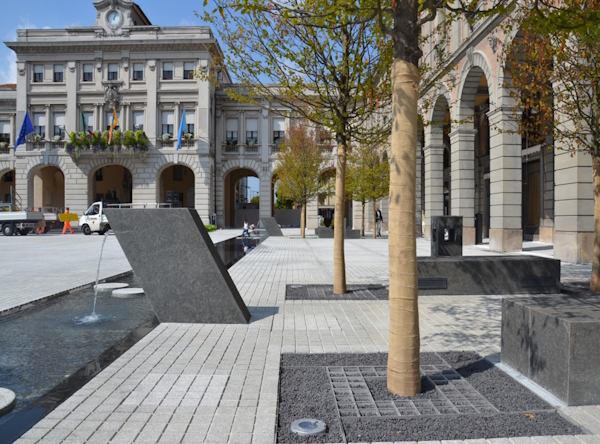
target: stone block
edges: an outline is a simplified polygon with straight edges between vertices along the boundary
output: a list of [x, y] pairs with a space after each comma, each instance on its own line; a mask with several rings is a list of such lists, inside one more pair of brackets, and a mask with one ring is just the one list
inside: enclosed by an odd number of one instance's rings
[[513, 368], [560, 399], [568, 405], [594, 405], [600, 403], [600, 354], [598, 350], [600, 346], [600, 296], [589, 295], [576, 297], [560, 295], [553, 296], [507, 299], [503, 299], [502, 324], [502, 348], [501, 359], [503, 363]]
[[271, 217], [261, 217], [259, 223], [259, 228], [264, 228], [269, 236], [277, 236], [281, 237], [283, 234], [275, 218]]
[[112, 228], [134, 272], [138, 276], [159, 320], [163, 322], [198, 323], [226, 323], [230, 324], [247, 323], [250, 319], [250, 314], [206, 230], [196, 210], [184, 208], [174, 209], [107, 209], [106, 214]]
[[[334, 237], [334, 229], [325, 227], [320, 227], [315, 229], [315, 234], [318, 238], [333, 239]], [[361, 230], [356, 229], [345, 229], [345, 239], [361, 239]]]
[[[534, 294], [559, 292], [560, 278], [560, 260], [530, 256], [466, 256], [454, 257], [420, 257], [417, 262], [419, 281], [419, 295], [451, 295]], [[427, 282], [433, 282], [440, 279], [445, 280], [445, 286], [432, 288], [426, 286]]]

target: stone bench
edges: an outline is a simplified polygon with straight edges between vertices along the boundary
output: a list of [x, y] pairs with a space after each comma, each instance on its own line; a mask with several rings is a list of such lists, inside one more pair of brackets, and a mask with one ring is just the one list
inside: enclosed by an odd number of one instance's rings
[[544, 297], [508, 298], [503, 300], [502, 315], [502, 339], [501, 362], [513, 368], [561, 400], [568, 405], [591, 405], [600, 404], [600, 296], [578, 296], [553, 295]]
[[[334, 229], [326, 227], [320, 227], [315, 230], [315, 234], [318, 238], [322, 238], [333, 239], [334, 237]], [[361, 239], [361, 230], [349, 229], [345, 229], [345, 239]]]
[[504, 256], [483, 256], [422, 257], [418, 258], [419, 295], [489, 295], [558, 293], [560, 282], [560, 260], [529, 256]]

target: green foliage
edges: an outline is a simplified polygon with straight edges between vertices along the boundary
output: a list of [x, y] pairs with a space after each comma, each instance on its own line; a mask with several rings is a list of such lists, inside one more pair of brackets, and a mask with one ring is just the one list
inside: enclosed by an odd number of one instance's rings
[[[337, 142], [345, 146], [352, 141], [388, 137], [390, 130], [387, 108], [391, 101], [390, 72], [393, 50], [390, 39], [377, 32], [377, 28], [358, 8], [348, 13], [338, 9], [334, 15], [323, 13], [333, 7], [327, 2], [319, 0], [297, 4], [298, 8], [305, 8], [306, 13], [297, 13], [274, 2], [259, 0], [215, 0], [216, 8], [203, 16], [204, 20], [214, 25], [227, 51], [225, 59], [215, 59], [215, 66], [224, 64], [240, 86], [235, 88], [223, 87], [230, 97], [241, 102], [249, 102], [289, 117], [296, 116], [318, 125], [334, 136]], [[273, 102], [282, 104], [287, 110], [279, 110], [272, 106]]]
[[284, 198], [278, 193], [276, 193], [277, 201], [276, 199], [275, 205], [275, 209], [292, 209], [294, 205], [294, 204], [293, 200]]
[[355, 147], [349, 156], [346, 180], [346, 189], [349, 197], [362, 203], [379, 200], [389, 196], [390, 174], [390, 167], [385, 148], [381, 148], [366, 144]]
[[307, 126], [306, 122], [296, 121], [287, 133], [285, 141], [281, 145], [281, 150], [278, 154], [278, 163], [274, 172], [278, 178], [278, 199], [288, 200], [304, 206], [319, 194], [321, 187], [321, 170], [325, 161], [322, 150], [318, 143], [316, 132]]
[[217, 227], [215, 225], [211, 224], [206, 224], [205, 227], [208, 232], [216, 231], [217, 229]]
[[252, 203], [258, 204], [257, 205], [258, 208], [259, 206], [259, 195], [255, 195], [257, 196], [252, 197], [250, 201]]
[[122, 143], [125, 147], [129, 148], [133, 147], [136, 143], [136, 139], [135, 134], [133, 131], [125, 131], [123, 134]]

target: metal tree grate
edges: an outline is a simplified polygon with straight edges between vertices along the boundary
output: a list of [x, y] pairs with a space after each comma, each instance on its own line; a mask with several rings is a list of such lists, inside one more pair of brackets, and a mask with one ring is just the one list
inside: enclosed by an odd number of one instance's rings
[[435, 388], [435, 395], [430, 399], [424, 398], [416, 399], [399, 398], [391, 400], [383, 400], [375, 399], [368, 385], [369, 380], [385, 380], [387, 373], [386, 366], [360, 366], [326, 367], [339, 414], [341, 418], [364, 417], [402, 417], [497, 413], [497, 409], [492, 405], [459, 374], [453, 368], [446, 364], [440, 365], [421, 365], [421, 373]]

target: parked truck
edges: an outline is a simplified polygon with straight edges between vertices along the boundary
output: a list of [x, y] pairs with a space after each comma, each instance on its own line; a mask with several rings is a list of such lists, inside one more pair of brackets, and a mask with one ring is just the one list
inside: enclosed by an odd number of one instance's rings
[[95, 232], [102, 235], [110, 229], [110, 224], [104, 212], [104, 209], [109, 208], [127, 208], [131, 209], [150, 208], [171, 208], [171, 203], [138, 203], [116, 204], [107, 204], [101, 201], [92, 204], [89, 208], [79, 219], [79, 226], [85, 235], [90, 235]]

